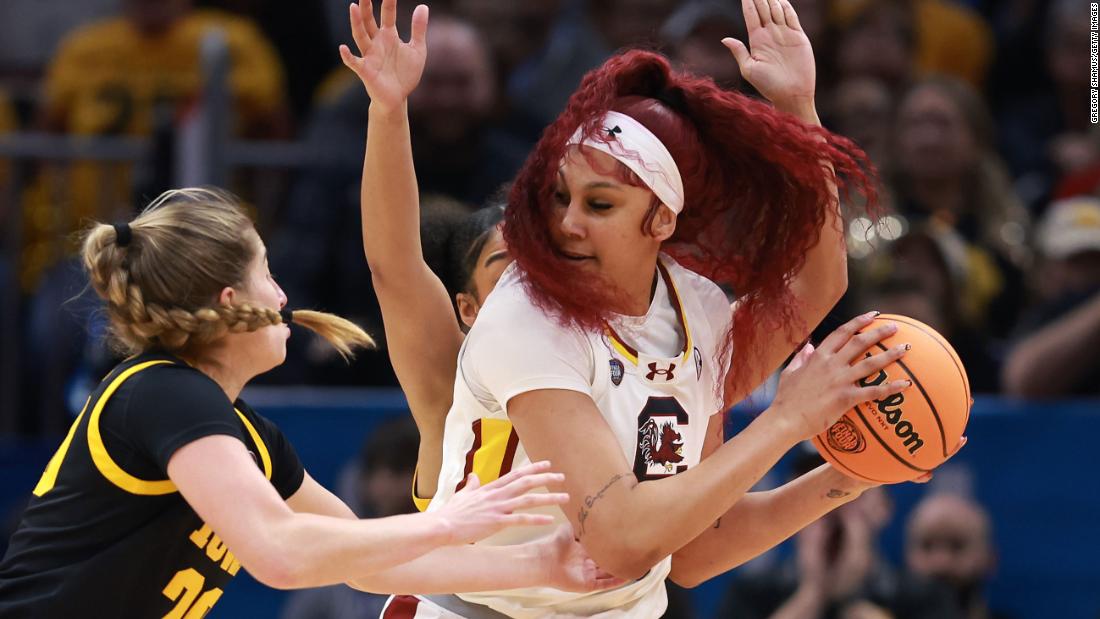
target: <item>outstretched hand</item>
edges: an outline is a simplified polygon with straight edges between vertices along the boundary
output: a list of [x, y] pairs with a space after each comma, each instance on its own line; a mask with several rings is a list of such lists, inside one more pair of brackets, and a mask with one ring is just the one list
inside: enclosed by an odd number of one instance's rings
[[748, 31], [749, 49], [742, 41], [729, 37], [721, 41], [732, 53], [739, 65], [742, 76], [779, 109], [794, 112], [813, 104], [816, 79], [816, 70], [812, 47], [789, 0], [742, 0], [742, 7]]
[[599, 568], [584, 548], [575, 538], [573, 530], [569, 523], [559, 527], [553, 536], [536, 543], [541, 549], [548, 573], [547, 582], [556, 588], [565, 591], [586, 593], [618, 587], [627, 582]]
[[412, 14], [410, 39], [407, 43], [401, 40], [396, 25], [396, 0], [382, 0], [379, 25], [375, 22], [371, 1], [367, 0], [365, 6], [353, 3], [348, 7], [353, 37], [361, 56], [355, 56], [346, 45], [341, 45], [339, 49], [344, 64], [354, 71], [362, 81], [371, 99], [372, 105], [384, 112], [392, 111], [404, 105], [406, 99], [422, 78], [426, 60], [426, 38], [429, 13], [427, 5], [418, 5]]
[[522, 511], [546, 506], [566, 504], [569, 494], [547, 492], [537, 493], [529, 492], [534, 489], [551, 485], [560, 485], [564, 479], [563, 474], [549, 472], [550, 463], [545, 460], [523, 466], [483, 486], [476, 475], [471, 473], [464, 488], [458, 492], [440, 509], [433, 513], [450, 532], [451, 544], [474, 543], [509, 526], [542, 526], [552, 524], [554, 519], [549, 515]]

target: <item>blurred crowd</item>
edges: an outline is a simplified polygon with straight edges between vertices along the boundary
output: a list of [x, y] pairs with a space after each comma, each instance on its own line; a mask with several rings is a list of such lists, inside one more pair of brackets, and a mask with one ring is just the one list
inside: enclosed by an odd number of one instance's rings
[[[915, 316], [949, 337], [968, 368], [973, 389], [1034, 398], [1100, 394], [1100, 355], [1088, 353], [1100, 340], [1100, 141], [1089, 114], [1088, 1], [796, 0], [800, 21], [815, 47], [818, 65], [818, 106], [825, 125], [863, 146], [877, 167], [880, 199], [869, 216], [863, 204], [848, 204], [851, 292], [834, 313], [838, 319], [870, 308]], [[205, 35], [218, 30], [228, 47], [231, 131], [239, 139], [295, 141], [301, 164], [282, 168], [235, 166], [227, 184], [250, 203], [272, 250], [271, 263], [293, 306], [322, 308], [355, 318], [376, 336], [383, 332], [359, 238], [358, 189], [368, 101], [363, 89], [339, 63], [336, 46], [349, 40], [345, 2], [267, 3], [256, 0], [99, 0], [58, 6], [12, 0], [0, 12], [0, 132], [33, 131], [80, 136], [146, 136], [170, 143], [186, 128], [204, 85], [200, 53]], [[409, 102], [417, 175], [423, 194], [425, 250], [430, 264], [447, 280], [450, 237], [466, 213], [484, 206], [519, 167], [544, 126], [556, 115], [584, 73], [622, 47], [639, 46], [661, 50], [678, 65], [752, 95], [720, 38], [747, 34], [737, 0], [530, 0], [433, 0], [427, 70]], [[173, 183], [171, 147], [145, 161], [60, 161], [44, 156], [0, 159], [0, 223], [7, 232], [0, 264], [4, 314], [15, 312], [24, 328], [17, 346], [22, 432], [55, 431], [66, 424], [75, 390], [111, 361], [98, 341], [103, 329], [71, 258], [75, 233], [87, 219], [118, 220]], [[384, 350], [366, 354], [351, 367], [308, 341], [297, 341], [287, 364], [267, 378], [276, 383], [395, 385]]]
[[[1076, 0], [791, 0], [817, 54], [817, 106], [825, 126], [859, 143], [877, 167], [879, 198], [875, 208], [846, 200], [851, 290], [834, 313], [838, 321], [868, 309], [910, 315], [936, 328], [952, 342], [967, 368], [974, 392], [1033, 398], [1100, 396], [1100, 178], [1100, 135], [1089, 117], [1089, 1]], [[29, 434], [63, 433], [88, 389], [114, 361], [101, 339], [105, 327], [74, 260], [75, 234], [87, 220], [121, 221], [176, 181], [174, 155], [203, 93], [202, 48], [209, 32], [218, 31], [229, 50], [230, 131], [237, 139], [295, 144], [297, 164], [234, 166], [227, 187], [247, 200], [269, 245], [271, 267], [294, 307], [325, 309], [354, 319], [379, 338], [382, 320], [361, 246], [358, 199], [369, 102], [362, 86], [340, 63], [336, 45], [349, 41], [346, 1], [266, 2], [259, 0], [87, 0], [65, 3], [7, 0], [0, 4], [0, 135], [33, 132], [80, 137], [150, 137], [153, 154], [138, 161], [67, 160], [42, 153], [0, 157], [0, 307], [7, 325], [0, 348], [19, 395], [8, 430]], [[754, 96], [720, 38], [747, 38], [738, 0], [428, 0], [432, 10], [426, 72], [409, 103], [416, 171], [421, 190], [425, 258], [453, 293], [458, 291], [456, 253], [466, 215], [492, 204], [585, 73], [624, 46], [662, 50], [678, 66]], [[908, 517], [905, 567], [948, 584], [946, 593], [911, 587], [874, 553], [875, 534], [890, 517], [889, 499], [871, 494], [800, 533], [792, 563], [738, 585], [726, 602], [737, 616], [935, 617], [937, 594], [969, 617], [992, 617], [977, 592], [993, 566], [989, 519], [979, 506], [959, 497], [931, 497]], [[349, 364], [306, 338], [292, 338], [287, 364], [259, 380], [275, 384], [397, 386], [383, 346]], [[405, 511], [412, 463], [393, 456], [364, 460], [349, 491], [394, 504], [362, 508], [374, 516]], [[296, 608], [374, 604], [339, 592], [299, 598]], [[837, 564], [850, 579], [826, 582], [821, 575]], [[407, 24], [412, 1], [400, 3], [398, 24]], [[396, 474], [377, 462], [405, 462]], [[363, 454], [391, 453], [377, 444]], [[328, 616], [299, 610], [288, 616]], [[415, 445], [401, 453], [415, 459]]]
[[[1100, 394], [1100, 355], [1088, 354], [1100, 341], [1100, 142], [1089, 113], [1088, 1], [795, 0], [800, 19], [817, 52], [819, 110], [825, 125], [859, 143], [877, 166], [880, 199], [869, 215], [863, 203], [847, 203], [852, 290], [834, 313], [839, 319], [864, 309], [907, 314], [938, 328], [957, 347], [975, 391], [1035, 398]], [[272, 250], [271, 263], [293, 306], [322, 308], [352, 317], [377, 336], [383, 332], [359, 238], [358, 191], [368, 103], [364, 90], [338, 62], [337, 44], [349, 40], [345, 2], [267, 3], [256, 0], [97, 0], [61, 6], [12, 0], [0, 12], [0, 133], [26, 131], [86, 137], [150, 137], [154, 154], [140, 161], [55, 160], [44, 154], [0, 159], [0, 223], [6, 232], [0, 262], [4, 313], [18, 316], [20, 341], [4, 343], [20, 375], [19, 432], [54, 432], [67, 424], [75, 393], [112, 361], [100, 343], [103, 327], [72, 258], [74, 234], [89, 217], [110, 221], [125, 217], [174, 182], [171, 143], [186, 131], [204, 87], [201, 50], [206, 34], [218, 30], [229, 51], [230, 130], [238, 139], [287, 141], [298, 146], [298, 164], [280, 167], [236, 166], [227, 173], [229, 187], [249, 201]], [[466, 213], [484, 207], [517, 170], [530, 148], [586, 71], [625, 46], [661, 49], [678, 65], [752, 95], [720, 38], [747, 34], [737, 0], [530, 0], [432, 0], [432, 25], [425, 77], [409, 102], [428, 262], [448, 280], [451, 237]], [[311, 342], [296, 340], [288, 363], [266, 379], [279, 384], [395, 385], [383, 348], [349, 366]]]

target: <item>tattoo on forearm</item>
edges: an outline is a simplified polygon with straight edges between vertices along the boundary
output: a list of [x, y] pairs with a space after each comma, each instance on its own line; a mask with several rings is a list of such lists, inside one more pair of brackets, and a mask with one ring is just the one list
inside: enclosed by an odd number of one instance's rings
[[845, 491], [837, 489], [830, 489], [827, 494], [827, 497], [833, 499], [837, 499], [846, 497], [850, 495], [850, 492]]
[[578, 514], [578, 522], [580, 529], [578, 537], [585, 535], [585, 522], [587, 519], [590, 511], [598, 500], [603, 497], [606, 491], [615, 483], [627, 475], [623, 473], [612, 476], [604, 486], [597, 492], [593, 495], [586, 496]]

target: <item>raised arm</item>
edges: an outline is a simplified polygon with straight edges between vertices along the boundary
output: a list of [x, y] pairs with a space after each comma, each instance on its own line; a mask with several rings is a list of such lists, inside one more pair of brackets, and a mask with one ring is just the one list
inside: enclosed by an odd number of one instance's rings
[[[561, 475], [546, 473], [548, 463], [538, 463], [479, 488], [475, 478], [466, 485], [474, 490], [467, 494], [459, 493], [447, 506], [431, 513], [406, 515], [370, 520], [348, 519], [348, 514], [331, 502], [303, 497], [294, 502], [300, 507], [307, 503], [315, 507], [308, 514], [292, 510], [260, 472], [243, 444], [233, 436], [215, 435], [201, 438], [178, 449], [168, 462], [168, 475], [186, 501], [256, 579], [274, 588], [300, 588], [333, 584], [367, 577], [415, 559], [443, 546], [468, 544], [510, 525], [548, 525], [549, 516], [512, 512], [537, 505], [562, 504], [567, 497], [559, 493], [523, 493], [538, 486], [561, 483]], [[440, 590], [466, 583], [435, 580], [431, 590]], [[304, 483], [307, 493], [315, 482], [307, 478]]]
[[[885, 325], [856, 335], [873, 318], [870, 313], [846, 324], [828, 337], [817, 351], [805, 354], [804, 365], [785, 371], [774, 403], [735, 438], [715, 449], [713, 455], [687, 471], [669, 478], [638, 484], [617, 440], [590, 397], [574, 391], [540, 389], [515, 396], [508, 404], [508, 413], [531, 459], [553, 458], [556, 468], [566, 473], [566, 487], [572, 499], [563, 507], [584, 546], [600, 566], [625, 579], [639, 578], [658, 561], [684, 547], [727, 513], [791, 446], [824, 430], [854, 404], [896, 393], [908, 386], [904, 380], [871, 389], [857, 386], [856, 381], [881, 369], [905, 353], [898, 347], [850, 365], [868, 346], [892, 333], [893, 328]], [[800, 517], [783, 516], [784, 529], [765, 540], [766, 546], [751, 538], [758, 532], [730, 522], [741, 535], [731, 535], [724, 556], [752, 556], [791, 534], [814, 513], [805, 510]]]
[[[816, 68], [812, 47], [789, 0], [741, 0], [752, 52], [741, 42], [732, 38], [723, 39], [723, 43], [731, 50], [745, 78], [779, 110], [793, 114], [807, 124], [821, 126], [815, 107]], [[837, 189], [833, 183], [832, 196], [816, 244], [807, 252], [804, 266], [790, 278], [790, 288], [798, 302], [802, 329], [792, 334], [778, 329], [762, 342], [762, 362], [757, 371], [745, 384], [753, 388], [774, 371], [814, 329], [841, 298], [848, 287], [846, 253]], [[741, 399], [748, 393], [734, 394], [734, 402]]]
[[444, 420], [451, 404], [457, 357], [463, 336], [455, 318], [448, 292], [422, 258], [418, 189], [414, 170], [406, 100], [421, 78], [426, 59], [428, 6], [419, 5], [413, 13], [410, 42], [401, 42], [396, 27], [396, 0], [382, 0], [381, 25], [375, 23], [369, 0], [364, 7], [353, 3], [349, 9], [353, 36], [362, 57], [357, 57], [345, 46], [339, 47], [343, 62], [360, 77], [371, 99], [361, 191], [361, 212], [364, 249], [383, 316], [388, 354], [421, 435], [417, 476], [418, 496], [427, 498], [434, 493], [442, 460], [442, 439]]

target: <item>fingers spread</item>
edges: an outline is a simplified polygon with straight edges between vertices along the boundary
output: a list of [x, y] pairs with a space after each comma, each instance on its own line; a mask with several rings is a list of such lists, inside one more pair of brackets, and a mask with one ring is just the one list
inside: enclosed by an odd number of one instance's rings
[[849, 364], [874, 345], [897, 332], [897, 323], [889, 322], [877, 325], [870, 329], [854, 334], [842, 348], [835, 354]]
[[341, 44], [339, 47], [339, 51], [342, 60], [346, 66], [354, 71], [358, 72], [358, 66], [357, 59], [346, 45]]
[[377, 35], [378, 29], [378, 25], [374, 18], [373, 5], [371, 0], [366, 0], [365, 10], [361, 10], [363, 18], [363, 23], [367, 33], [372, 39]]
[[427, 5], [418, 5], [414, 10], [412, 17], [411, 32], [411, 37], [410, 41], [413, 46], [422, 49], [426, 47], [426, 40], [429, 15], [429, 9]]
[[801, 31], [801, 26], [795, 11], [789, 0], [781, 0], [784, 15], [787, 26], [796, 30]]
[[747, 27], [750, 31], [754, 28], [761, 27], [765, 25], [761, 17], [759, 9], [758, 0], [742, 0], [742, 7]]
[[509, 500], [502, 504], [502, 509], [508, 513], [523, 510], [551, 505], [560, 505], [568, 502], [569, 495], [565, 493], [530, 493]]
[[503, 486], [487, 488], [489, 490], [502, 493], [503, 496], [510, 497], [526, 493], [535, 488], [546, 486], [553, 484], [561, 484], [564, 480], [564, 475], [557, 473], [542, 473], [523, 476]]
[[[349, 4], [349, 11], [351, 27], [353, 39], [357, 46], [361, 55], [365, 55], [371, 46], [371, 38], [366, 28], [362, 12], [362, 8], [357, 4]], [[371, 18], [372, 23], [374, 18]]]
[[878, 312], [868, 312], [852, 319], [828, 335], [818, 348], [829, 353], [834, 353], [841, 349], [852, 337], [858, 330], [869, 324], [878, 314]]
[[768, 4], [772, 22], [778, 25], [787, 26], [786, 21], [782, 5], [780, 4], [779, 0], [769, 0]]
[[909, 344], [900, 344], [880, 353], [871, 355], [869, 354], [861, 361], [852, 366], [851, 374], [853, 382], [863, 380], [875, 374], [892, 363], [903, 357], [909, 349]]
[[383, 0], [382, 3], [380, 17], [381, 17], [380, 24], [382, 28], [396, 28], [396, 0]]

